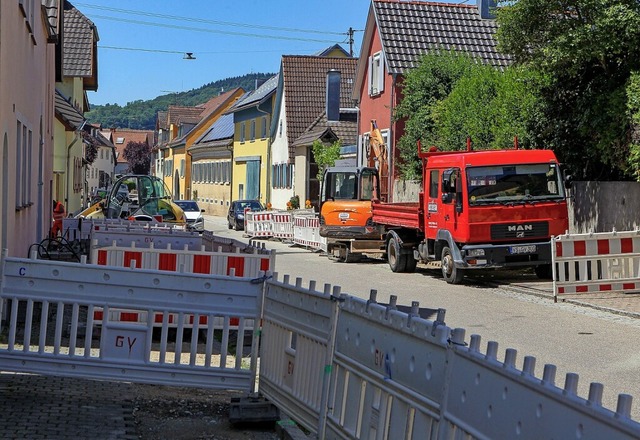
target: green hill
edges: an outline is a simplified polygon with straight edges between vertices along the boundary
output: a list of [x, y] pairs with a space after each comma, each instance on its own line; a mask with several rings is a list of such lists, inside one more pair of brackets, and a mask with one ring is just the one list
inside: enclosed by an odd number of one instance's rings
[[159, 96], [151, 100], [140, 100], [129, 102], [124, 107], [117, 104], [97, 105], [92, 105], [92, 110], [84, 115], [90, 123], [101, 123], [103, 128], [124, 128], [150, 130], [154, 130], [157, 112], [167, 110], [169, 105], [193, 106], [204, 103], [221, 92], [240, 87], [247, 91], [254, 90], [256, 80], [266, 80], [275, 74], [269, 73], [254, 73], [236, 77], [232, 77], [220, 80], [204, 85], [197, 89], [179, 93], [173, 93]]

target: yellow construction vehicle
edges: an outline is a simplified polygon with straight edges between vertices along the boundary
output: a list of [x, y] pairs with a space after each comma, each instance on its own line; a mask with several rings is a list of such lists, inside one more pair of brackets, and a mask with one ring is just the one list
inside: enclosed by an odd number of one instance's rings
[[[156, 221], [179, 224], [186, 224], [186, 217], [183, 210], [176, 204], [172, 200], [171, 194], [162, 180], [158, 177], [146, 175], [124, 175], [115, 181], [106, 195], [105, 199], [95, 203], [80, 213], [75, 217], [92, 219], [109, 218], [122, 218], [140, 221]], [[136, 197], [131, 196], [136, 193]]]

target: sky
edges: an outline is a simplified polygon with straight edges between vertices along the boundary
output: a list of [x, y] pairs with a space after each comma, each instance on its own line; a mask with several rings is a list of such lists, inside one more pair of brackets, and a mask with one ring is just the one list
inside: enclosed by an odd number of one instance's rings
[[[250, 73], [278, 73], [281, 55], [311, 55], [338, 43], [349, 52], [348, 34], [349, 28], [354, 29], [354, 55], [359, 56], [370, 0], [136, 0], [71, 0], [72, 4], [98, 27], [98, 92], [88, 92], [90, 105], [118, 104], [122, 106], [134, 100], [147, 100], [170, 93], [188, 91], [218, 80]], [[192, 53], [193, 60], [185, 59], [186, 53]]]

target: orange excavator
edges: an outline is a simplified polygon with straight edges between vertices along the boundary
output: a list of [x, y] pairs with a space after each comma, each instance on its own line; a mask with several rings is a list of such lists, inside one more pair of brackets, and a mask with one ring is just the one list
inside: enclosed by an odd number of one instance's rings
[[383, 137], [377, 126], [376, 121], [372, 119], [370, 135], [366, 148], [366, 167], [330, 167], [325, 170], [323, 175], [320, 198], [320, 236], [327, 238], [327, 252], [330, 257], [338, 261], [349, 262], [359, 261], [363, 252], [374, 253], [379, 250], [383, 254], [380, 244], [381, 230], [372, 222], [371, 203], [372, 199], [387, 200], [388, 166], [386, 147]]

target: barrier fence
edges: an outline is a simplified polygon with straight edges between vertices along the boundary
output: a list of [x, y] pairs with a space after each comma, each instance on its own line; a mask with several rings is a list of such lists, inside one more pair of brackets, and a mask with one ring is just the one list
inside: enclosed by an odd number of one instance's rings
[[[172, 273], [155, 270], [142, 270], [43, 260], [11, 258], [4, 253], [2, 260], [2, 282], [0, 294], [0, 328], [6, 336], [0, 343], [0, 370], [72, 377], [220, 389], [254, 390], [257, 367], [258, 332], [243, 327], [245, 322], [259, 319], [263, 285], [248, 278], [195, 274]], [[159, 341], [151, 322], [123, 322], [106, 319], [99, 326], [94, 319], [94, 311], [102, 309], [106, 318], [114, 310], [124, 309], [149, 316], [162, 316]], [[220, 328], [200, 326], [201, 319], [221, 322]], [[246, 353], [240, 342], [248, 338], [252, 352]], [[171, 316], [176, 318], [175, 331], [169, 332]], [[230, 321], [236, 316], [239, 320], [236, 329]]]
[[630, 419], [632, 396], [619, 394], [616, 411], [602, 407], [603, 385], [592, 382], [587, 399], [577, 395], [578, 374], [568, 373], [563, 388], [556, 386], [555, 365], [544, 365], [542, 377], [535, 377], [536, 358], [525, 355], [522, 370], [516, 366], [517, 351], [507, 348], [503, 362], [497, 358], [498, 343], [490, 340], [483, 352], [480, 335], [472, 335], [468, 342], [463, 328], [450, 329], [443, 321], [445, 312], [441, 309], [436, 320], [421, 318], [415, 302], [409, 312], [400, 311], [393, 300], [388, 306], [376, 303], [374, 291], [369, 301], [340, 294], [340, 288], [325, 286], [323, 294], [315, 291], [315, 281], [306, 290], [298, 278], [292, 286], [286, 276], [283, 281], [271, 280], [265, 286], [259, 391], [312, 434], [322, 439], [395, 438], [413, 439], [588, 438], [640, 439], [640, 424]]
[[277, 238], [283, 241], [291, 241], [297, 245], [315, 250], [322, 250], [326, 251], [326, 238], [320, 237], [319, 230], [319, 218], [313, 209], [299, 209], [288, 211], [267, 211], [253, 212], [249, 211], [245, 213], [245, 236], [263, 238]]
[[640, 229], [633, 231], [580, 234], [566, 234], [552, 238], [553, 280], [554, 299], [559, 295], [601, 292], [640, 292]]

